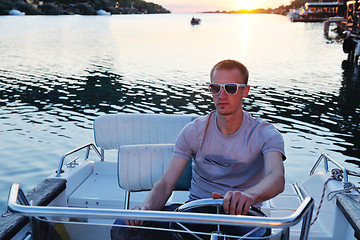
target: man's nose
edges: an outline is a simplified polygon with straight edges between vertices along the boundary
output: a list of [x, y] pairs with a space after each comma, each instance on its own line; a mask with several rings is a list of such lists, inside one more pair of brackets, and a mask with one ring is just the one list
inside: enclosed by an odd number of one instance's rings
[[227, 93], [225, 91], [224, 86], [221, 86], [220, 91], [220, 93], [218, 95], [219, 98], [222, 98], [227, 97]]

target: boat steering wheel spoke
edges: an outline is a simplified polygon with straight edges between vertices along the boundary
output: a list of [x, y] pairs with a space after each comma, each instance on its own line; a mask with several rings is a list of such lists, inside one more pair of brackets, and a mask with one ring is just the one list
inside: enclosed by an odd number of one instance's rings
[[[215, 199], [210, 198], [206, 199], [201, 199], [192, 201], [184, 204], [178, 207], [175, 211], [180, 212], [198, 212], [194, 209], [202, 208], [215, 207], [216, 209], [216, 214], [221, 214], [221, 211], [223, 207], [223, 199]], [[189, 239], [189, 233], [193, 238], [190, 239], [195, 239], [202, 240], [204, 239], [198, 236], [199, 233], [191, 229], [190, 230], [191, 226], [188, 227], [181, 223], [177, 222], [174, 223], [172, 222], [169, 223], [170, 229], [174, 230], [176, 230], [172, 232], [175, 238], [179, 240], [185, 240]], [[212, 234], [217, 237], [224, 236], [224, 233], [221, 232], [221, 227], [218, 223], [215, 232], [212, 232], [207, 234]], [[251, 209], [250, 208], [247, 214], [247, 215], [252, 216], [259, 216], [259, 213]], [[178, 226], [182, 228], [182, 229], [186, 231], [186, 233], [175, 231], [177, 230], [176, 226]], [[217, 239], [219, 238], [214, 238]]]

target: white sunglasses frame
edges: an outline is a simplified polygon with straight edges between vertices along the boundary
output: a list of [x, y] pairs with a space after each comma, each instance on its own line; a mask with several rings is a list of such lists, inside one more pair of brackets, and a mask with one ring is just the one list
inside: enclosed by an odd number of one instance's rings
[[[216, 95], [220, 94], [222, 87], [228, 95], [233, 95], [237, 94], [239, 87], [246, 87], [247, 85], [247, 84], [231, 83], [220, 84], [218, 83], [212, 83], [208, 84], [208, 86], [209, 91], [212, 95]], [[237, 86], [236, 91], [236, 92], [232, 94], [228, 93], [225, 87], [225, 85], [227, 85], [228, 84], [233, 84]], [[215, 94], [211, 93], [210, 86], [212, 84], [217, 85], [221, 86], [220, 87], [219, 91]]]

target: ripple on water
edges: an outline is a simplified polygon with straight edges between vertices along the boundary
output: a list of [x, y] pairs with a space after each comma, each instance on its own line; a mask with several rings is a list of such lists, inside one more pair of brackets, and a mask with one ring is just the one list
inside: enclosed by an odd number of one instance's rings
[[219, 15], [207, 14], [203, 16], [205, 24], [197, 28], [188, 28], [188, 15], [172, 14], [168, 16], [114, 16], [106, 20], [97, 18], [80, 18], [69, 16], [65, 18], [49, 18], [43, 22], [43, 17], [27, 18], [25, 22], [17, 18], [0, 19], [2, 49], [13, 49], [13, 51], [1, 51], [5, 60], [0, 62], [0, 130], [1, 136], [0, 153], [0, 208], [4, 205], [8, 189], [14, 178], [28, 189], [55, 169], [62, 154], [78, 146], [93, 141], [92, 124], [96, 117], [105, 113], [167, 113], [204, 115], [214, 109], [212, 98], [207, 90], [210, 69], [216, 61], [227, 58], [236, 58], [244, 62], [250, 70], [250, 94], [244, 101], [244, 109], [257, 117], [261, 117], [274, 124], [284, 136], [287, 156], [286, 167], [287, 181], [300, 181], [309, 172], [303, 166], [311, 166], [321, 152], [327, 152], [351, 169], [359, 170], [360, 146], [360, 84], [358, 70], [346, 68], [341, 62], [344, 57], [341, 45], [335, 41], [330, 44], [322, 35], [322, 24], [292, 24], [282, 16], [270, 15]]

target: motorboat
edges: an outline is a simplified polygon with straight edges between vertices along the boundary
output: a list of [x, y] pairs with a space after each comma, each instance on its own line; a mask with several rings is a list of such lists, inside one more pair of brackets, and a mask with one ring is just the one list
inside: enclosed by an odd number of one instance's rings
[[96, 15], [100, 15], [109, 16], [111, 15], [111, 13], [104, 10], [97, 10], [96, 13]]
[[21, 16], [25, 15], [25, 13], [15, 9], [13, 9], [7, 12], [9, 13], [7, 14], [12, 15], [17, 15]]
[[192, 25], [199, 25], [201, 23], [201, 19], [192, 17], [192, 18], [190, 22]]
[[[175, 212], [131, 210], [134, 206], [141, 205], [151, 188], [164, 172], [171, 157], [176, 137], [184, 126], [199, 116], [191, 115], [149, 114], [123, 114], [106, 114], [96, 118], [93, 125], [94, 142], [76, 148], [64, 154], [59, 162], [58, 168], [48, 177], [27, 194], [23, 192], [20, 185], [15, 182], [11, 187], [8, 200], [8, 211], [3, 213], [0, 219], [0, 239], [114, 239], [113, 232], [120, 229], [126, 230], [136, 228], [135, 232], [144, 234], [130, 239], [149, 239], [144, 232], [150, 231], [154, 239], [253, 239], [250, 233], [262, 228], [271, 229], [265, 239], [357, 239], [360, 235], [359, 223], [360, 197], [357, 187], [349, 181], [349, 171], [336, 161], [324, 153], [314, 160], [314, 166], [309, 166], [310, 174], [302, 183], [286, 183], [285, 190], [274, 198], [264, 202], [261, 209], [267, 216], [249, 215], [232, 215], [189, 212], [193, 207], [212, 206], [218, 209], [222, 204], [222, 199], [201, 199], [184, 204], [188, 199], [191, 174], [191, 159], [166, 204], [178, 203], [182, 204]], [[157, 228], [143, 226], [114, 225], [115, 219], [125, 219], [162, 222], [169, 227]], [[250, 226], [252, 230], [241, 236], [229, 236], [221, 230], [224, 225], [237, 226]], [[185, 227], [189, 224], [215, 225], [218, 231], [210, 232], [199, 232]], [[168, 234], [169, 238], [158, 238], [159, 234]]]
[[300, 19], [301, 15], [300, 16], [301, 10], [297, 9], [293, 8], [295, 9], [290, 9], [289, 13], [288, 11], [288, 16], [291, 22], [292, 21], [293, 21], [297, 19]]

